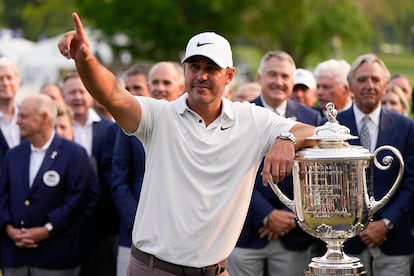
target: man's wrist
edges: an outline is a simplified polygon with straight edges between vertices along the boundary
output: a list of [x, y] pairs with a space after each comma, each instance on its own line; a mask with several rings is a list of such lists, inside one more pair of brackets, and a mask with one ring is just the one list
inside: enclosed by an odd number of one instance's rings
[[390, 220], [386, 218], [383, 218], [382, 220], [387, 228], [388, 230], [392, 230], [394, 227], [394, 226]]
[[53, 231], [54, 227], [52, 224], [52, 223], [49, 222], [44, 225], [44, 226], [48, 231], [50, 233]]
[[290, 140], [295, 146], [296, 142], [296, 137], [290, 132], [284, 132], [280, 134], [277, 138], [284, 140]]
[[270, 217], [266, 216], [263, 220], [262, 222], [264, 226], [266, 226], [268, 222], [268, 218]]

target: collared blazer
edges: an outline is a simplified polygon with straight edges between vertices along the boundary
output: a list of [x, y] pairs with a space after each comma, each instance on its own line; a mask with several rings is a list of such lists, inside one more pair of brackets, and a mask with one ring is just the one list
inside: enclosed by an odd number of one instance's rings
[[[411, 223], [409, 218], [413, 203], [414, 189], [414, 121], [410, 118], [401, 115], [382, 107], [380, 115], [378, 138], [376, 148], [385, 145], [389, 145], [398, 149], [403, 157], [405, 165], [405, 169], [403, 177], [398, 190], [388, 203], [375, 214], [373, 219], [377, 220], [385, 217], [391, 220], [395, 227], [387, 235], [387, 241], [383, 243], [380, 247], [385, 254], [392, 255], [403, 255], [412, 253], [413, 244], [411, 234]], [[380, 200], [389, 190], [394, 182], [399, 169], [399, 165], [395, 157], [394, 162], [389, 170], [382, 171], [376, 168], [371, 164], [373, 171], [374, 195], [376, 200]], [[352, 135], [359, 136], [353, 108], [341, 112], [336, 116], [340, 124], [348, 127]], [[350, 254], [359, 254], [366, 246], [357, 236], [345, 243], [345, 251]], [[347, 141], [353, 145], [361, 145], [360, 140], [356, 139]], [[377, 159], [380, 161], [386, 155], [390, 155], [390, 151], [379, 154]]]
[[[8, 144], [6, 140], [2, 131], [0, 129], [0, 171], [6, 154], [9, 149], [10, 149]], [[21, 137], [20, 140], [21, 141], [25, 140], [25, 139]]]
[[[80, 264], [80, 226], [78, 222], [87, 204], [86, 198], [89, 190], [88, 185], [92, 174], [88, 156], [84, 148], [77, 144], [55, 135], [31, 187], [29, 185], [29, 172], [31, 148], [29, 142], [25, 141], [7, 152], [0, 178], [1, 241], [0, 245], [3, 266], [16, 266], [27, 265], [49, 269], [62, 269], [72, 267]], [[51, 222], [54, 227], [52, 234], [48, 239], [40, 242], [37, 248], [28, 249], [17, 247], [4, 231], [6, 224], [11, 224], [17, 228], [43, 227], [47, 222]]]

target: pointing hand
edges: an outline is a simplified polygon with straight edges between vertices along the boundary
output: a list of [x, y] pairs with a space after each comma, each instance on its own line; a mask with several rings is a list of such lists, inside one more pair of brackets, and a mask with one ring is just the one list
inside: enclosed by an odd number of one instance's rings
[[92, 54], [90, 51], [90, 47], [89, 42], [84, 31], [82, 23], [77, 13], [73, 13], [72, 17], [75, 29], [74, 31], [70, 31], [66, 33], [59, 39], [58, 44], [58, 48], [61, 54], [68, 59], [73, 59], [79, 62], [84, 62], [88, 60], [88, 58], [92, 56]]

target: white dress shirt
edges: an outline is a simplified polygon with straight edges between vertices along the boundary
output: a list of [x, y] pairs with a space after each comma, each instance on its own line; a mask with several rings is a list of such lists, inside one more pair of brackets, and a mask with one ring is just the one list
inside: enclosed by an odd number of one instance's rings
[[367, 125], [370, 135], [371, 140], [370, 143], [370, 152], [374, 152], [376, 148], [376, 146], [379, 130], [378, 132], [379, 126], [379, 122], [381, 109], [381, 105], [380, 105], [372, 112], [368, 114], [363, 113], [356, 105], [353, 105], [353, 109], [355, 116], [357, 127], [359, 133], [361, 131], [363, 116], [367, 116], [371, 119], [367, 121]]
[[34, 179], [36, 176], [44, 159], [46, 152], [48, 149], [54, 137], [55, 133], [56, 132], [52, 132], [52, 134], [49, 139], [41, 148], [37, 148], [31, 144], [31, 150], [29, 170], [29, 186], [32, 187]]
[[88, 118], [84, 126], [75, 121], [73, 124], [74, 140], [74, 141], [83, 146], [86, 150], [89, 156], [92, 156], [92, 152], [93, 132], [93, 123], [101, 121], [101, 119], [97, 113], [92, 109], [89, 109], [88, 114]]
[[0, 128], [7, 143], [10, 149], [11, 147], [17, 146], [20, 142], [20, 130], [18, 125], [17, 124], [17, 120], [18, 108], [16, 105], [14, 108], [14, 113], [11, 121], [9, 121], [5, 115], [1, 112], [0, 113]]

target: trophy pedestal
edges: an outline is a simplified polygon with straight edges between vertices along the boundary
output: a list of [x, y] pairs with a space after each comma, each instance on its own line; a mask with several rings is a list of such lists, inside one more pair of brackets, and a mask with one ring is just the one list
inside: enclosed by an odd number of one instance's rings
[[326, 276], [330, 275], [353, 276], [367, 275], [363, 265], [359, 260], [359, 259], [355, 257], [351, 257], [344, 255], [343, 258], [336, 260], [331, 260], [327, 259], [326, 255], [322, 257], [316, 257], [312, 258], [312, 262], [308, 266], [308, 271], [305, 272], [305, 276]]

